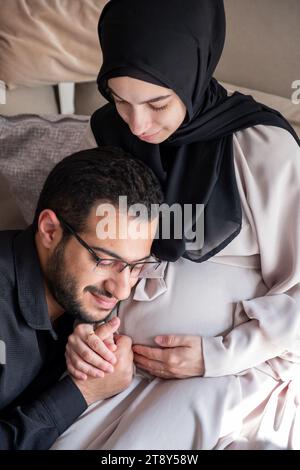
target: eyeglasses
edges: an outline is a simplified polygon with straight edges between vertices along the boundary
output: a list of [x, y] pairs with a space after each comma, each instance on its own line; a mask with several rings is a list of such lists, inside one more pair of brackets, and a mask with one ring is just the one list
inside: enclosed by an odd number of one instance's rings
[[99, 257], [96, 253], [77, 233], [62, 217], [56, 214], [57, 217], [63, 227], [68, 230], [87, 251], [91, 254], [94, 259], [96, 263], [94, 270], [99, 274], [103, 274], [107, 272], [111, 272], [120, 273], [129, 267], [130, 271], [130, 276], [133, 278], [137, 278], [145, 276], [148, 273], [152, 272], [157, 269], [161, 265], [161, 261], [155, 259], [155, 261], [145, 261], [133, 263], [129, 263], [123, 260], [119, 259], [111, 258], [111, 259]]

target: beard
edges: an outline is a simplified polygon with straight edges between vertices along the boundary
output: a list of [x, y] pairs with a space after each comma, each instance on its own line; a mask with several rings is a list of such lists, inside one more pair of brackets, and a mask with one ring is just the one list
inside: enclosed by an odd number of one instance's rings
[[[105, 320], [110, 314], [104, 318], [96, 319], [83, 307], [77, 296], [77, 292], [79, 291], [78, 284], [75, 277], [68, 273], [65, 265], [64, 256], [64, 252], [67, 239], [64, 236], [55, 249], [53, 253], [47, 262], [45, 272], [45, 281], [51, 294], [55, 300], [66, 312], [74, 317], [79, 323], [94, 323]], [[88, 286], [83, 290], [100, 295], [104, 295], [108, 297], [112, 297], [112, 295], [106, 291], [103, 291], [94, 286]]]

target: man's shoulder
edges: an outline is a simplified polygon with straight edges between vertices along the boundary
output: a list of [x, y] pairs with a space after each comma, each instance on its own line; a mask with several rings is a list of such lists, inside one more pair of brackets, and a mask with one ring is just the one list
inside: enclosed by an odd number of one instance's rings
[[3, 255], [7, 254], [7, 250], [12, 252], [13, 248], [13, 241], [18, 234], [21, 233], [21, 230], [0, 230], [0, 255], [5, 254]]
[[15, 238], [20, 232], [20, 230], [5, 230], [0, 232], [0, 282], [3, 282], [3, 279], [10, 279], [14, 272], [14, 256], [13, 243]]

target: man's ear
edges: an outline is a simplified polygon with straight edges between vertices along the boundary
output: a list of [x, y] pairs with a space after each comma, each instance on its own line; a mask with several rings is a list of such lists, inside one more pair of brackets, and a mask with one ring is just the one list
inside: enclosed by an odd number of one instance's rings
[[59, 221], [56, 215], [53, 211], [49, 209], [45, 209], [40, 213], [38, 221], [38, 231], [37, 233], [41, 243], [45, 248], [50, 249], [58, 244], [62, 237], [63, 232]]

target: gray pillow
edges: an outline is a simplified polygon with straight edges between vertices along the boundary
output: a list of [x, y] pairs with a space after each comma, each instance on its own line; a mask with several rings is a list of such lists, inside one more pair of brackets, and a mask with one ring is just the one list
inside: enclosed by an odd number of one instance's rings
[[84, 148], [84, 138], [89, 118], [85, 116], [56, 116], [30, 115], [0, 116], [0, 172], [7, 180], [12, 194], [16, 201], [26, 222], [30, 225], [32, 221], [38, 197], [44, 182], [49, 172], [55, 165], [59, 161], [68, 155]]

